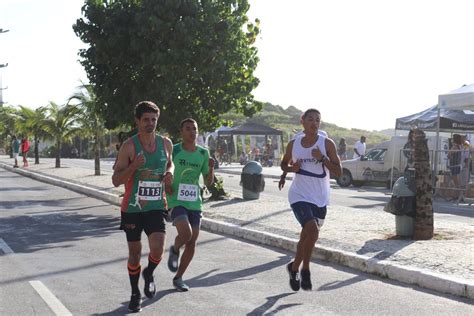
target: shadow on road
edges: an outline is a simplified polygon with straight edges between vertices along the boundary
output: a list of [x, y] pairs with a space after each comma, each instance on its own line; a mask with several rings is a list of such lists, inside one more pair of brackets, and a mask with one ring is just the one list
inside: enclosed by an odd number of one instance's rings
[[[10, 284], [17, 283], [27, 282], [33, 280], [42, 279], [50, 276], [65, 275], [78, 271], [97, 268], [99, 267], [106, 268], [110, 265], [112, 265], [120, 263], [127, 262], [128, 257], [121, 257], [116, 259], [85, 265], [80, 266], [76, 267], [53, 271], [26, 275], [27, 274], [23, 274], [21, 278], [7, 279], [0, 281], [0, 285], [2, 286]], [[146, 258], [146, 256], [142, 256], [142, 260]]]
[[12, 191], [16, 192], [18, 191], [22, 192], [33, 191], [43, 191], [48, 190], [47, 188], [43, 186], [44, 187], [37, 186], [39, 187], [27, 187], [29, 188], [21, 187], [6, 187], [0, 188], [0, 192], [5, 191]]
[[365, 242], [363, 246], [355, 252], [358, 254], [363, 255], [370, 253], [371, 254], [377, 253], [371, 258], [379, 260], [384, 260], [389, 258], [402, 249], [406, 247], [415, 242], [416, 241], [405, 239], [392, 240], [389, 246], [387, 246], [387, 239], [372, 239]]
[[367, 277], [364, 275], [355, 275], [355, 276], [349, 279], [341, 281], [336, 281], [328, 283], [323, 285], [318, 288], [318, 291], [325, 291], [334, 290], [347, 286], [349, 286], [356, 283], [367, 280]]
[[234, 204], [247, 202], [251, 202], [254, 200], [248, 200], [240, 198], [233, 198], [233, 199], [222, 201], [224, 202], [217, 203], [210, 206], [208, 207], [213, 208], [221, 207]]
[[212, 275], [213, 273], [218, 271], [218, 269], [214, 269], [193, 278], [188, 280], [188, 284], [193, 288], [198, 287], [206, 287], [215, 286], [226, 283], [232, 282], [243, 281], [251, 279], [260, 272], [267, 271], [287, 264], [289, 260], [289, 256], [283, 255], [285, 256], [280, 256], [277, 260], [259, 265], [251, 267], [246, 268], [241, 270], [224, 272]]
[[[267, 297], [266, 298], [267, 302], [262, 305], [256, 308], [252, 311], [247, 314], [247, 316], [252, 316], [263, 315], [268, 311], [277, 303], [279, 299], [292, 295], [293, 295], [297, 292], [292, 292], [290, 293], [285, 293], [273, 296]], [[301, 303], [295, 303], [293, 304], [286, 304], [277, 306], [272, 312], [272, 314], [275, 314], [285, 309], [293, 307], [293, 306], [302, 305]]]
[[[39, 251], [45, 249], [70, 247], [68, 246], [59, 244], [90, 238], [98, 238], [107, 236], [118, 231], [120, 219], [116, 216], [112, 215], [106, 216], [97, 216], [90, 214], [69, 213], [79, 210], [97, 210], [98, 206], [91, 206], [66, 209], [60, 209], [56, 212], [41, 213], [37, 215], [33, 214], [29, 216], [11, 216], [4, 218], [0, 218], [0, 227], [5, 227], [2, 230], [2, 237], [16, 253], [29, 253]], [[34, 209], [34, 204], [29, 206]]]

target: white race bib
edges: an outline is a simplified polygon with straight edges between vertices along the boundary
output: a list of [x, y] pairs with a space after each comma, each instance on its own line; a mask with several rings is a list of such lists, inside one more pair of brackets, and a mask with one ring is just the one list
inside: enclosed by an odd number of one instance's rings
[[161, 182], [151, 181], [139, 181], [138, 186], [138, 197], [140, 200], [155, 201], [162, 200], [162, 184]]
[[180, 182], [179, 187], [178, 195], [177, 199], [180, 201], [188, 201], [193, 202], [198, 200], [198, 195], [199, 191], [197, 185], [187, 184], [181, 184]]

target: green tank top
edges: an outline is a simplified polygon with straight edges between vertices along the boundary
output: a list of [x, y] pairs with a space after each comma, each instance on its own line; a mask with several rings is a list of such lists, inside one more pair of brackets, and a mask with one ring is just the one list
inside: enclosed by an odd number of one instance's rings
[[155, 151], [150, 153], [145, 151], [140, 143], [138, 134], [131, 137], [135, 147], [135, 154], [136, 156], [142, 152], [145, 158], [145, 162], [129, 179], [125, 185], [125, 192], [121, 208], [122, 212], [133, 213], [167, 209], [166, 195], [164, 193], [165, 187], [162, 181], [167, 165], [167, 157], [163, 142], [163, 138], [156, 134], [156, 147]]

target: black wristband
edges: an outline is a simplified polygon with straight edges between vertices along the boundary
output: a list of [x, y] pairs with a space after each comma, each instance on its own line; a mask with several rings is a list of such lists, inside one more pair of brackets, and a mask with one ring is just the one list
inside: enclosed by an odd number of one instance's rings
[[324, 163], [324, 162], [327, 158], [327, 157], [323, 155], [321, 159], [317, 161], [320, 163]]

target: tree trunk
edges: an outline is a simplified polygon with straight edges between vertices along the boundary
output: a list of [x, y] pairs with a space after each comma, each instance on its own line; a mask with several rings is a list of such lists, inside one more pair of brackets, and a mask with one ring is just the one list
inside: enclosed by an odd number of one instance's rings
[[35, 163], [35, 164], [39, 164], [39, 140], [36, 134], [34, 137], [34, 143], [35, 143], [34, 147]]
[[101, 174], [100, 169], [100, 138], [98, 132], [96, 132], [95, 135], [94, 149], [95, 167], [95, 175], [97, 176]]
[[414, 162], [415, 166], [416, 192], [416, 211], [413, 240], [426, 240], [432, 238], [434, 229], [433, 218], [432, 191], [432, 174], [429, 157], [429, 151], [425, 134], [422, 130], [414, 129]]
[[57, 140], [57, 145], [56, 162], [55, 166], [56, 168], [60, 168], [60, 164], [61, 148], [61, 144], [60, 140]]

